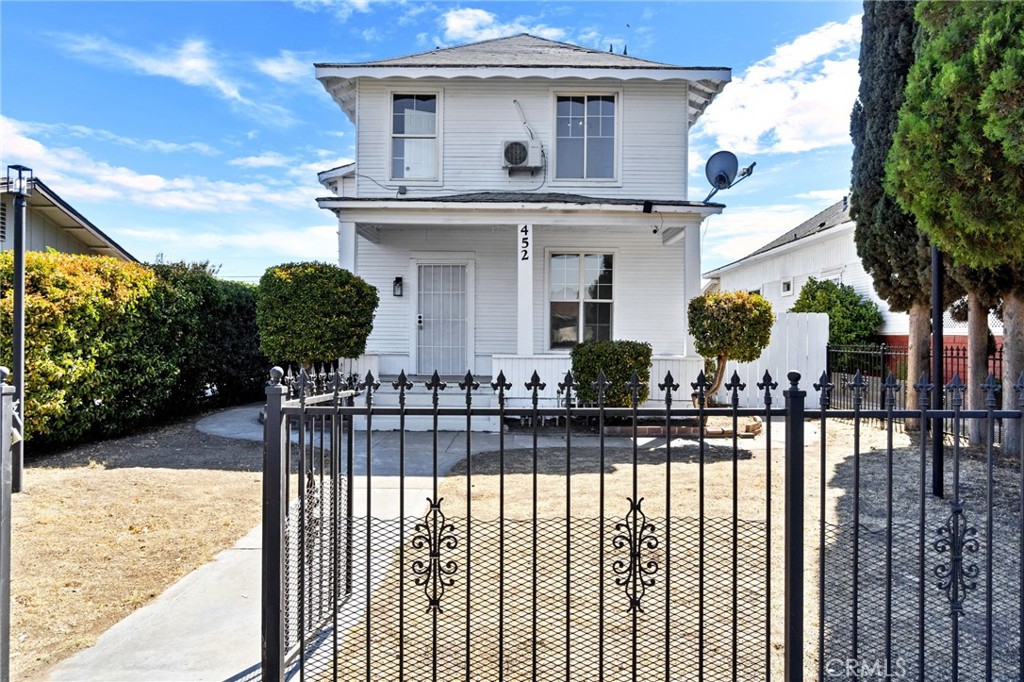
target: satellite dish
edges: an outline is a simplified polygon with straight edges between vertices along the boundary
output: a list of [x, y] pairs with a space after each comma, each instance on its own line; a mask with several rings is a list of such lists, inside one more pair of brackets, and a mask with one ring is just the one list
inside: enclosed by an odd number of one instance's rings
[[720, 190], [728, 189], [742, 180], [750, 176], [756, 163], [752, 163], [740, 171], [736, 155], [728, 151], [718, 151], [709, 158], [706, 164], [706, 176], [713, 188], [711, 192], [704, 201], [706, 203]]
[[718, 151], [710, 157], [706, 164], [706, 176], [711, 185], [718, 190], [722, 190], [730, 187], [738, 172], [739, 168], [738, 159], [734, 153], [727, 151]]

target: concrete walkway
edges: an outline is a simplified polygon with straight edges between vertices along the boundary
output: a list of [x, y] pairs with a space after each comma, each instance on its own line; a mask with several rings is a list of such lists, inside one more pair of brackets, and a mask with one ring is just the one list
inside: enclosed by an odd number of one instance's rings
[[[80, 682], [135, 682], [142, 679], [152, 682], [224, 681], [258, 680], [260, 676], [260, 614], [261, 530], [259, 526], [210, 562], [175, 583], [148, 605], [136, 611], [102, 635], [94, 645], [52, 668], [50, 679]], [[365, 509], [367, 485], [371, 487], [372, 516], [379, 518], [398, 518], [399, 490], [395, 454], [399, 436], [397, 432], [372, 432], [373, 476], [366, 477], [366, 432], [357, 433], [354, 501], [357, 509]], [[431, 433], [406, 433], [407, 499], [424, 499], [433, 469], [433, 437]], [[252, 405], [219, 412], [198, 421], [197, 428], [205, 433], [227, 437], [262, 441], [262, 428], [256, 420], [257, 411]], [[441, 476], [465, 456], [466, 433], [444, 432], [438, 436], [438, 469]], [[473, 453], [497, 449], [498, 434], [472, 434]], [[532, 436], [506, 435], [506, 448], [524, 448], [532, 445]], [[539, 447], [564, 447], [563, 437], [540, 437]], [[609, 447], [632, 443], [629, 439], [607, 439]], [[574, 445], [585, 446], [589, 438], [574, 437]]]

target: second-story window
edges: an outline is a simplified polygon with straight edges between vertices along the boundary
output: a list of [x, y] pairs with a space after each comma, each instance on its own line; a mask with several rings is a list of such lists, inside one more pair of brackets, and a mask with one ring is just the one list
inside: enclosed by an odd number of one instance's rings
[[556, 179], [613, 179], [615, 175], [615, 154], [616, 104], [614, 95], [581, 95], [577, 96], [558, 96], [556, 104]]
[[392, 179], [428, 180], [437, 180], [437, 95], [413, 94], [394, 94], [393, 98], [392, 117], [391, 172]]

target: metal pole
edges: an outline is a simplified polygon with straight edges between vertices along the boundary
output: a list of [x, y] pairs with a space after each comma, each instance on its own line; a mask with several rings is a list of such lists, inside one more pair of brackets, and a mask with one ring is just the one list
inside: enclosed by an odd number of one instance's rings
[[289, 442], [282, 405], [287, 389], [281, 382], [283, 371], [275, 366], [271, 372], [271, 383], [266, 390], [267, 398], [264, 427], [262, 562], [262, 680], [282, 682], [285, 676], [285, 603], [284, 599], [285, 555], [285, 543], [286, 497], [288, 481], [288, 462]]
[[5, 382], [9, 373], [6, 368], [0, 367], [0, 682], [9, 682], [10, 678], [9, 656], [10, 652], [10, 607], [11, 525], [11, 434], [14, 388]]
[[[944, 269], [941, 254], [936, 246], [931, 248], [932, 286], [931, 308], [932, 316], [932, 341], [931, 348], [932, 370], [932, 384], [931, 409], [942, 410], [944, 376], [943, 367], [943, 285]], [[943, 497], [944, 440], [943, 431], [943, 421], [941, 417], [936, 417], [931, 420], [932, 436], [932, 494], [937, 497]]]
[[788, 682], [799, 682], [803, 680], [804, 550], [804, 426], [806, 392], [799, 389], [800, 373], [791, 370], [787, 376], [791, 384], [784, 394], [786, 403], [785, 432], [785, 535], [784, 616], [785, 639], [784, 644], [784, 679]]
[[14, 311], [13, 328], [12, 361], [14, 393], [14, 413], [22, 438], [11, 446], [11, 490], [16, 493], [22, 491], [22, 475], [24, 456], [25, 417], [25, 250], [26, 196], [20, 192], [14, 195], [14, 296], [13, 305]]

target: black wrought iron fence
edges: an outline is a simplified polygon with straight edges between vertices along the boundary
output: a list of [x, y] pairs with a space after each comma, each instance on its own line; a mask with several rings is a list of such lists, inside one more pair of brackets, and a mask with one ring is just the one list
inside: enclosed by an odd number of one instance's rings
[[[1010, 410], [997, 409], [991, 381], [985, 410], [965, 410], [959, 376], [946, 387], [948, 409], [930, 410], [925, 396], [915, 409], [896, 409], [901, 388], [891, 373], [881, 384], [883, 408], [867, 409], [868, 384], [854, 383], [850, 410], [829, 405], [836, 388], [824, 373], [814, 385], [824, 409], [807, 412], [799, 374], [791, 373], [784, 391], [765, 374], [761, 409], [738, 409], [739, 378], [731, 378], [731, 407], [706, 409], [676, 397], [709, 388], [703, 374], [684, 389], [669, 374], [658, 386], [661, 408], [605, 408], [600, 376], [597, 407], [576, 407], [573, 375], [562, 378], [563, 408], [539, 408], [540, 377], [514, 388], [500, 375], [483, 387], [470, 373], [458, 384], [458, 405], [439, 400], [449, 387], [436, 375], [419, 387], [429, 404], [408, 406], [414, 385], [403, 375], [382, 384], [370, 374], [353, 387], [328, 372], [287, 381], [278, 373], [268, 391], [264, 502], [264, 678], [359, 680], [680, 680], [905, 678], [910, 679], [1020, 679], [1024, 666], [1024, 456], [1008, 462], [992, 438], [996, 419], [1020, 419], [1024, 408], [1024, 376]], [[947, 500], [927, 495], [928, 436], [898, 434], [896, 422], [912, 416], [949, 418], [957, 434], [969, 420], [983, 420], [988, 436], [985, 456], [968, 455], [955, 437]], [[665, 434], [679, 434], [681, 420], [703, 424], [684, 437], [651, 438], [650, 423], [662, 423]], [[606, 437], [604, 423], [613, 418], [631, 424], [629, 438]], [[577, 416], [598, 421], [597, 436], [573, 431]], [[527, 408], [508, 408], [508, 398], [524, 388], [532, 400]], [[438, 426], [446, 418], [464, 419], [462, 431], [444, 433]], [[495, 421], [520, 425], [488, 434], [473, 429]], [[745, 422], [758, 423], [763, 431], [747, 440]], [[884, 421], [883, 430], [861, 428], [867, 418]], [[540, 426], [555, 417], [565, 427], [553, 430]]]
[[[884, 344], [850, 345], [843, 346], [828, 344], [827, 349], [827, 369], [833, 388], [832, 409], [852, 410], [854, 391], [852, 387], [856, 381], [863, 382], [863, 408], [867, 410], [885, 410], [885, 391], [883, 387], [887, 376], [892, 373], [900, 389], [897, 393], [897, 409], [914, 409], [914, 405], [906, 403], [908, 393], [907, 389], [908, 347]], [[969, 362], [966, 346], [952, 345], [943, 347], [943, 383], [948, 383], [956, 375], [966, 384], [976, 380], [979, 386], [987, 377], [971, 378], [969, 371]], [[1001, 345], [992, 348], [987, 357], [987, 372], [993, 375], [997, 382], [1002, 380], [1003, 364], [1003, 349]], [[953, 425], [951, 419], [943, 419], [943, 433], [949, 437], [953, 436]], [[1002, 422], [997, 419], [995, 431], [996, 444], [1002, 441]], [[996, 395], [997, 409], [1002, 407], [1002, 393]], [[903, 428], [903, 419], [897, 419], [897, 428]], [[883, 420], [873, 420], [876, 425], [884, 426]], [[929, 359], [925, 366], [931, 367]], [[860, 380], [855, 378], [859, 372]]]

